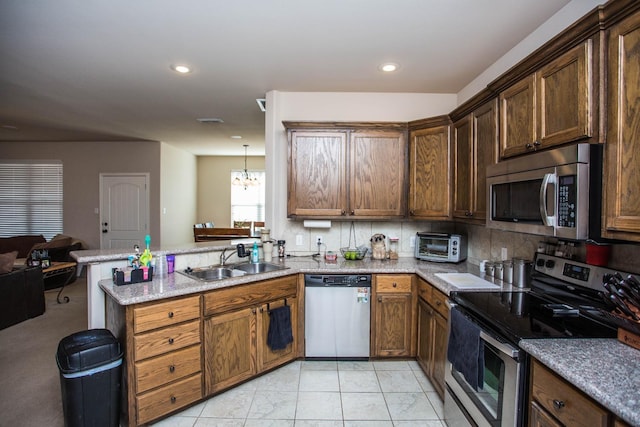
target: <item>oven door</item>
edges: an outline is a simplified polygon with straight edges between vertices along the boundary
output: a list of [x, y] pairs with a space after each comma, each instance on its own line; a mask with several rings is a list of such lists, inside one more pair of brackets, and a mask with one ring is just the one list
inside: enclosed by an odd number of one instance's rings
[[481, 343], [484, 347], [484, 362], [482, 368], [484, 372], [484, 380], [476, 390], [466, 381], [463, 375], [452, 367], [448, 361], [445, 376], [446, 389], [445, 400], [445, 419], [449, 426], [475, 425], [480, 426], [507, 426], [511, 427], [523, 425], [524, 421], [523, 407], [524, 395], [524, 389], [523, 385], [524, 375], [523, 351], [493, 337], [483, 330], [480, 335]]

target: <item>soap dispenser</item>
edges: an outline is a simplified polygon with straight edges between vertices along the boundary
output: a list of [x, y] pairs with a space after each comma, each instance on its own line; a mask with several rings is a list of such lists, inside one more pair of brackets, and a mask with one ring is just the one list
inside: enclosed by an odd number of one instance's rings
[[259, 261], [259, 254], [257, 242], [254, 241], [251, 254], [251, 262], [254, 263], [258, 263]]

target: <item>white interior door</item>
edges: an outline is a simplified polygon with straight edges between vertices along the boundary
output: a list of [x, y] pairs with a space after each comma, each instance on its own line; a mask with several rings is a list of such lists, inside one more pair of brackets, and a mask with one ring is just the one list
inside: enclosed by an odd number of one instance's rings
[[148, 188], [149, 174], [100, 174], [101, 204], [100, 215], [101, 249], [131, 249], [136, 244], [143, 248], [145, 235], [149, 233], [149, 195]]

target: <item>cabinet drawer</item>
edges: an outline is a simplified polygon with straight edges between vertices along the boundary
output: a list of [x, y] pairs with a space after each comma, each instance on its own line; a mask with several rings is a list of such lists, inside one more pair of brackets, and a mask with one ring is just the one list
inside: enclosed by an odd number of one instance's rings
[[217, 291], [210, 292], [204, 295], [204, 315], [209, 316], [247, 307], [252, 306], [283, 298], [296, 296], [297, 290], [297, 276], [289, 276], [265, 281], [241, 286], [237, 286]]
[[538, 362], [534, 360], [532, 371], [533, 376], [532, 397], [544, 409], [565, 425], [576, 425], [605, 426], [609, 425], [609, 413], [574, 387]]
[[376, 278], [376, 293], [411, 293], [412, 287], [412, 276], [406, 275], [377, 275]]
[[186, 349], [175, 351], [159, 357], [136, 363], [136, 377], [137, 393], [141, 393], [159, 386], [196, 373], [201, 370], [201, 350], [200, 346], [194, 346]]
[[418, 279], [418, 283], [417, 288], [419, 297], [428, 302], [432, 301], [432, 285], [421, 279]]
[[446, 319], [449, 317], [449, 312], [447, 304], [447, 296], [441, 292], [435, 289], [433, 289], [429, 300], [427, 300], [432, 307]]
[[143, 424], [186, 406], [202, 398], [202, 380], [201, 373], [142, 395], [136, 398], [137, 408], [137, 421], [138, 425]]
[[135, 336], [134, 337], [135, 360], [137, 361], [186, 347], [200, 342], [200, 321], [198, 320], [179, 325], [162, 329]]
[[133, 311], [134, 333], [139, 333], [155, 329], [180, 323], [186, 321], [199, 318], [200, 314], [200, 296], [194, 296], [192, 297], [184, 298], [173, 300], [163, 303], [154, 303], [146, 306], [136, 307]]

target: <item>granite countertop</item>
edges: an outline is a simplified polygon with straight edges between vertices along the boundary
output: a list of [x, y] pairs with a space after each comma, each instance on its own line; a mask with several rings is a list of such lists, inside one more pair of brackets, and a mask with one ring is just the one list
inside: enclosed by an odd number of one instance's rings
[[[275, 257], [274, 263], [283, 265], [287, 269], [263, 273], [243, 276], [208, 282], [197, 281], [177, 272], [161, 277], [155, 277], [152, 281], [120, 286], [114, 285], [111, 279], [104, 279], [99, 282], [100, 287], [120, 305], [128, 305], [174, 297], [233, 286], [300, 273], [337, 274], [380, 274], [384, 273], [401, 274], [416, 274], [426, 280], [438, 289], [447, 295], [459, 289], [436, 276], [435, 273], [470, 273], [478, 277], [482, 277], [478, 266], [465, 262], [457, 264], [439, 263], [420, 261], [414, 258], [401, 258], [397, 260], [373, 260], [369, 258], [359, 261], [348, 261], [340, 258], [337, 262], [327, 262], [309, 257], [290, 257], [281, 262]], [[482, 287], [483, 291], [523, 290], [496, 281], [497, 287], [489, 289]], [[465, 291], [477, 290], [480, 288], [464, 287]]]
[[535, 358], [625, 421], [634, 426], [640, 426], [640, 351], [613, 339], [561, 339], [525, 339], [520, 342], [520, 346]]

